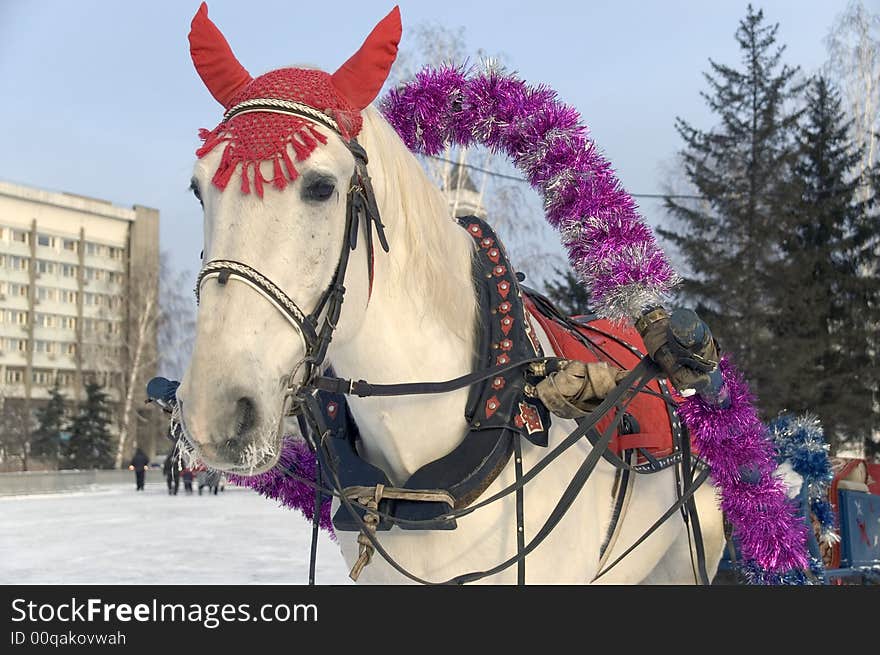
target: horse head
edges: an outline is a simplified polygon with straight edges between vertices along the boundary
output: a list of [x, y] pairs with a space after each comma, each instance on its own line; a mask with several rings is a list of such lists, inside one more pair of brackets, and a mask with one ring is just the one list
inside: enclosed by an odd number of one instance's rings
[[[402, 28], [397, 7], [375, 27], [359, 50], [334, 73], [298, 68], [281, 68], [253, 78], [237, 60], [226, 40], [209, 18], [204, 2], [194, 18], [189, 38], [193, 63], [209, 91], [224, 107], [224, 118], [213, 131], [203, 130], [191, 187], [204, 209], [204, 266], [198, 281], [199, 309], [194, 353], [178, 393], [183, 430], [201, 460], [212, 467], [250, 475], [272, 467], [280, 454], [282, 406], [286, 389], [305, 370], [304, 359], [313, 354], [335, 282], [346, 283], [345, 315], [364, 311], [370, 291], [366, 248], [351, 249], [346, 231], [351, 184], [357, 182], [359, 148], [354, 140], [363, 127], [364, 111], [380, 91], [395, 58]], [[361, 267], [347, 280], [335, 280], [342, 257], [349, 258], [349, 268]], [[333, 338], [345, 339], [358, 321], [332, 318], [340, 324]]]

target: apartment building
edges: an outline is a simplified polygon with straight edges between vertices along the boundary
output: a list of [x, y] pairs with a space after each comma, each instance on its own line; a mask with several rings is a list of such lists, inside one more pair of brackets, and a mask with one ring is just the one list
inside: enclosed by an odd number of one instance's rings
[[[153, 312], [157, 304], [143, 302], [146, 296], [157, 298], [159, 255], [159, 212], [139, 205], [130, 208], [117, 206], [107, 201], [70, 194], [48, 191], [0, 181], [0, 389], [6, 413], [18, 408], [32, 414], [57, 381], [65, 397], [74, 402], [84, 399], [84, 384], [92, 380], [102, 384], [115, 405], [123, 401], [128, 378], [132, 327], [147, 319], [143, 314], [147, 304]], [[151, 327], [143, 345], [146, 365], [138, 374], [137, 384], [143, 385], [155, 372], [156, 337], [154, 321], [147, 321]], [[143, 399], [138, 393], [135, 405], [139, 410]], [[134, 420], [134, 427], [150, 423]]]

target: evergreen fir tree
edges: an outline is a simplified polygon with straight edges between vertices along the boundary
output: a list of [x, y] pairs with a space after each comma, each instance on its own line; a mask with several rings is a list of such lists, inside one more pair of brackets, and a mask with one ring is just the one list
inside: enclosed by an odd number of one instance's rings
[[86, 469], [97, 468], [109, 468], [113, 466], [112, 437], [109, 431], [110, 417], [107, 395], [97, 383], [91, 382], [85, 385], [86, 398], [70, 427], [71, 436], [66, 448], [66, 463], [68, 468]]
[[48, 403], [36, 411], [38, 426], [32, 435], [31, 444], [31, 453], [35, 456], [45, 458], [54, 463], [58, 461], [61, 451], [61, 434], [65, 425], [65, 399], [61, 393], [57, 380], [54, 386], [50, 391], [50, 397]]
[[874, 419], [872, 394], [879, 374], [870, 344], [877, 329], [878, 279], [865, 273], [877, 267], [868, 205], [860, 191], [867, 183], [857, 175], [862, 152], [852, 146], [840, 96], [821, 76], [812, 83], [808, 91], [804, 124], [800, 130], [798, 156], [792, 181], [799, 186], [800, 196], [780, 218], [786, 231], [781, 244], [782, 256], [770, 269], [774, 283], [774, 305], [779, 312], [772, 328], [775, 346], [773, 360], [784, 363], [784, 375], [770, 376], [766, 390], [774, 410], [817, 413], [833, 449], [853, 438], [859, 446], [868, 437]]
[[546, 295], [551, 300], [568, 316], [590, 314], [590, 294], [570, 269], [564, 271], [556, 268], [557, 278], [546, 283]]
[[677, 247], [686, 260], [691, 273], [685, 279], [682, 292], [709, 325], [725, 352], [731, 353], [761, 401], [763, 382], [781, 364], [771, 364], [767, 355], [771, 333], [767, 329], [772, 316], [769, 267], [778, 256], [780, 237], [778, 218], [790, 195], [790, 169], [794, 155], [794, 137], [800, 112], [790, 109], [791, 101], [800, 95], [804, 86], [795, 82], [798, 69], [780, 63], [784, 48], [776, 43], [778, 25], [766, 25], [762, 11], [755, 11], [750, 4], [746, 15], [735, 34], [743, 55], [743, 71], [710, 60], [711, 73], [704, 74], [710, 90], [702, 95], [719, 120], [715, 129], [705, 132], [678, 118], [675, 126], [685, 143], [682, 157], [687, 177], [705, 201], [692, 205], [667, 197], [664, 204], [683, 229], [676, 231], [661, 229], [657, 232]]

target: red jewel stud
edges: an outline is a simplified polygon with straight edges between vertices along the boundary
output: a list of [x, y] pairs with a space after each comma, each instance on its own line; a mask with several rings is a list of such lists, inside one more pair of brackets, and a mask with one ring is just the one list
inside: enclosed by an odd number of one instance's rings
[[501, 349], [506, 351], [511, 349], [513, 344], [511, 340], [509, 339], [505, 339], [501, 341], [499, 345], [500, 345]]
[[499, 305], [498, 309], [500, 312], [505, 313], [505, 314], [509, 312], [511, 308], [511, 306], [510, 302], [505, 301]]
[[492, 396], [487, 400], [486, 405], [485, 413], [487, 418], [491, 417], [498, 409], [500, 406], [500, 402], [496, 396]]
[[506, 271], [506, 267], [499, 265], [500, 266], [496, 266], [493, 270], [493, 274], [497, 277], [503, 276]]
[[501, 320], [501, 327], [502, 331], [506, 336], [512, 328], [513, 323], [513, 319], [508, 315]]
[[493, 379], [492, 385], [493, 389], [499, 390], [505, 386], [505, 382], [504, 378], [499, 376]]
[[501, 354], [503, 355], [499, 355], [496, 359], [496, 365], [504, 365], [510, 362], [509, 357], [505, 354]]

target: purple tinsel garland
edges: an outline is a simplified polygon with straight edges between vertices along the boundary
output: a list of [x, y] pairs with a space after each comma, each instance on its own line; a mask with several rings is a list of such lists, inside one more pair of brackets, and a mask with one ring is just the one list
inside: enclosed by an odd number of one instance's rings
[[[233, 474], [227, 474], [228, 480], [234, 484], [251, 488], [265, 496], [280, 501], [283, 505], [300, 510], [308, 520], [313, 520], [315, 491], [307, 484], [302, 481], [290, 476], [288, 472], [311, 481], [315, 479], [316, 458], [304, 441], [285, 437], [282, 446], [282, 451], [277, 465], [272, 469], [256, 476], [244, 476]], [[330, 498], [325, 495], [321, 508], [320, 527], [332, 535], [334, 534], [330, 515]]]
[[[617, 321], [637, 317], [645, 307], [661, 303], [679, 279], [641, 217], [631, 196], [622, 189], [610, 165], [592, 143], [576, 109], [558, 101], [555, 92], [545, 86], [533, 87], [515, 77], [494, 70], [472, 75], [457, 67], [422, 70], [412, 82], [390, 92], [383, 104], [383, 114], [412, 151], [437, 155], [447, 144], [466, 147], [477, 143], [509, 156], [543, 197], [547, 220], [560, 231], [572, 265], [591, 294], [592, 305], [600, 314]], [[774, 450], [752, 404], [747, 386], [728, 360], [721, 364], [731, 403], [721, 410], [693, 395], [678, 409], [691, 433], [701, 457], [712, 467], [714, 481], [721, 493], [721, 505], [738, 534], [744, 558], [755, 561], [763, 570], [774, 573], [803, 569], [808, 565], [805, 527], [788, 501], [781, 482], [774, 477]]]

